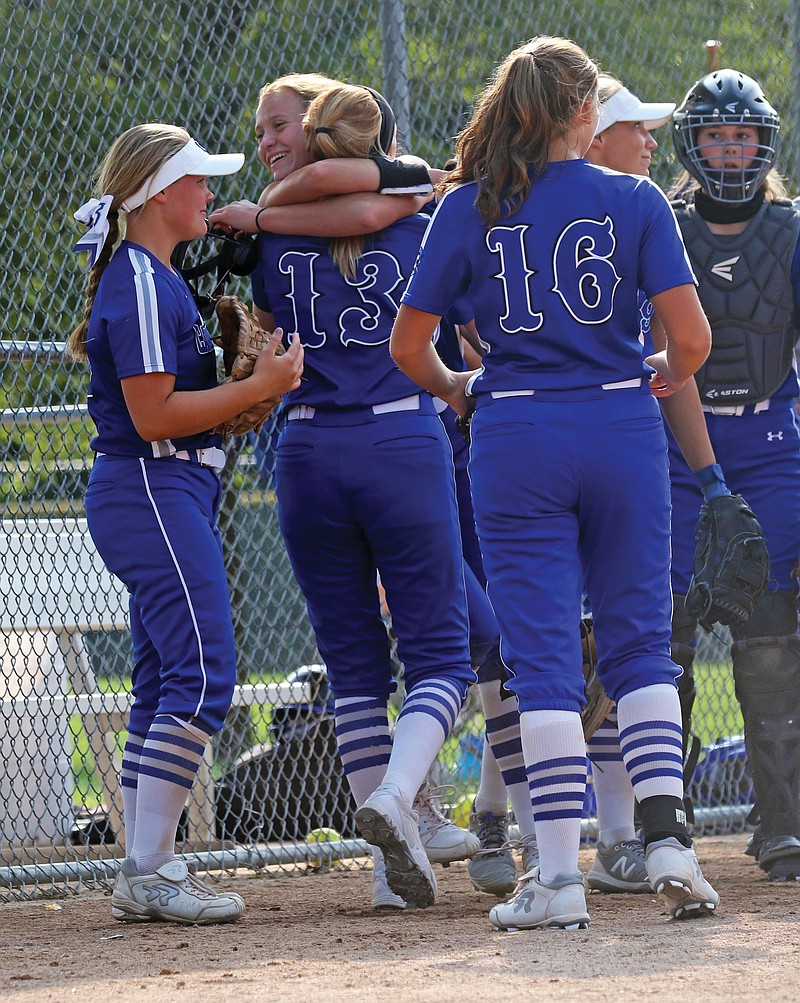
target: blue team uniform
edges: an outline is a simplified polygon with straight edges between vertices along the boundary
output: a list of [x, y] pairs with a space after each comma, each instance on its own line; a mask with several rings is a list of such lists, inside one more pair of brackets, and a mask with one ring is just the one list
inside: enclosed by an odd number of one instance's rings
[[131, 630], [134, 650], [133, 689], [135, 698], [128, 730], [144, 737], [156, 715], [171, 715], [210, 732], [221, 728], [235, 684], [235, 653], [229, 594], [217, 521], [221, 482], [213, 469], [225, 462], [218, 435], [208, 432], [179, 439], [147, 442], [137, 434], [124, 401], [121, 379], [147, 373], [164, 372], [174, 374], [176, 391], [206, 390], [217, 385], [214, 347], [185, 281], [144, 248], [124, 240], [102, 274], [93, 307], [86, 346], [91, 368], [89, 410], [98, 431], [91, 444], [96, 453], [85, 501], [89, 530], [105, 564], [129, 589]]
[[393, 322], [425, 228], [425, 218], [414, 216], [397, 222], [368, 243], [352, 279], [344, 279], [328, 252], [327, 239], [266, 234], [259, 236], [260, 263], [252, 278], [255, 305], [271, 314], [287, 334], [299, 331], [305, 351], [303, 382], [285, 398], [286, 421], [278, 442], [276, 472], [280, 524], [295, 576], [303, 592], [320, 651], [337, 697], [388, 696], [394, 687], [388, 642], [378, 603], [376, 569], [386, 591], [408, 689], [429, 677], [450, 677], [463, 691], [474, 678], [469, 659], [466, 609], [450, 446], [430, 396], [397, 370], [388, 349]]
[[447, 194], [434, 215], [403, 303], [439, 316], [460, 296], [474, 303], [477, 328], [489, 349], [470, 391], [477, 397], [470, 465], [476, 519], [492, 602], [501, 628], [503, 661], [510, 668], [521, 711], [542, 709], [579, 710], [584, 700], [580, 636], [577, 631], [584, 585], [591, 599], [601, 678], [614, 700], [644, 685], [674, 682], [678, 669], [670, 658], [669, 501], [665, 435], [658, 405], [649, 390], [640, 337], [639, 289], [648, 296], [695, 281], [668, 201], [653, 183], [575, 160], [550, 165], [519, 209], [487, 231], [474, 206], [476, 186], [464, 185]]
[[[768, 543], [770, 559], [770, 591], [797, 592], [797, 580], [793, 575], [800, 545], [800, 424], [795, 407], [798, 391], [798, 376], [793, 366], [789, 366], [777, 390], [758, 402], [737, 406], [729, 401], [703, 400], [707, 429], [714, 451], [730, 490], [743, 496], [756, 514]], [[673, 513], [673, 591], [685, 596], [691, 580], [694, 551], [694, 530], [702, 500], [701, 490], [673, 437], [668, 433]], [[707, 283], [730, 286], [731, 318], [752, 321], [750, 304], [738, 302], [744, 282], [740, 274], [748, 268], [741, 249], [758, 238], [753, 236], [766, 209], [762, 209], [741, 235], [720, 235], [706, 238], [717, 243], [722, 275], [703, 270], [702, 262], [694, 260], [691, 234], [686, 234], [686, 245], [700, 282], [699, 293], [702, 304]], [[793, 243], [787, 249], [785, 259], [776, 265], [787, 273], [786, 292], [795, 315], [800, 308], [800, 245]], [[763, 339], [781, 337], [777, 324], [772, 328], [762, 326]], [[712, 359], [715, 353], [712, 324]]]

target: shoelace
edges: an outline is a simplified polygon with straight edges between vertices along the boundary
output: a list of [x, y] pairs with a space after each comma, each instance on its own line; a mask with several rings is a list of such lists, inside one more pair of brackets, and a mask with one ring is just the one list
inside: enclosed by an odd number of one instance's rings
[[196, 893], [197, 897], [209, 900], [218, 898], [220, 895], [190, 872], [181, 884], [190, 885]]
[[452, 823], [441, 810], [437, 802], [446, 797], [451, 797], [455, 792], [455, 787], [451, 785], [445, 785], [434, 787], [430, 787], [426, 785], [419, 792], [413, 803], [413, 808], [420, 816], [425, 815], [427, 821], [437, 830]]
[[607, 849], [612, 850], [616, 847], [623, 849], [632, 851], [640, 855], [644, 853], [644, 845], [639, 839], [633, 838], [635, 839], [621, 841]]
[[[514, 839], [505, 839], [505, 822], [498, 823], [495, 816], [495, 824], [491, 826], [489, 837], [495, 841], [495, 845], [487, 846], [476, 852], [475, 856], [492, 854], [504, 851], [520, 850], [523, 854], [523, 860], [526, 851], [538, 851], [538, 847], [535, 834], [530, 834]], [[480, 839], [482, 836], [482, 830], [480, 827], [477, 833]]]
[[511, 846], [507, 837], [507, 815], [497, 816], [490, 812], [484, 813], [477, 813], [478, 823], [476, 833], [481, 843], [481, 848], [474, 856], [482, 855], [495, 854]]

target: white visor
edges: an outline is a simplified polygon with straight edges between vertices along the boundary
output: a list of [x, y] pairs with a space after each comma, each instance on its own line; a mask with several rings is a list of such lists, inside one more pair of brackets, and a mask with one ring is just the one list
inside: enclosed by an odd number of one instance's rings
[[151, 176], [135, 194], [126, 199], [122, 205], [123, 211], [130, 212], [140, 207], [150, 198], [186, 175], [209, 176], [218, 176], [236, 173], [244, 164], [244, 153], [211, 155], [191, 138], [188, 143], [162, 166], [155, 174]]
[[602, 104], [598, 126], [595, 135], [599, 134], [617, 122], [642, 122], [648, 130], [663, 126], [671, 117], [676, 107], [676, 103], [646, 103], [642, 102], [626, 88], [623, 87]]

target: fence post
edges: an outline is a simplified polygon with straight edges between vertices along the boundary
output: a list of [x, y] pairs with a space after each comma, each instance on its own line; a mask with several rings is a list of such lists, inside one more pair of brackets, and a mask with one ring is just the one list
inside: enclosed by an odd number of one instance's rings
[[405, 8], [404, 0], [383, 0], [381, 7], [381, 21], [382, 43], [384, 58], [384, 81], [385, 95], [395, 113], [399, 133], [406, 147], [410, 149], [412, 144], [409, 84], [407, 57]]
[[[789, 134], [791, 139], [791, 144], [786, 151], [783, 166], [783, 173], [797, 182], [800, 169], [800, 0], [793, 0], [790, 6], [790, 26], [791, 78], [792, 82], [791, 103], [787, 117], [790, 124]], [[793, 197], [800, 193], [795, 191], [790, 191], [789, 195]]]

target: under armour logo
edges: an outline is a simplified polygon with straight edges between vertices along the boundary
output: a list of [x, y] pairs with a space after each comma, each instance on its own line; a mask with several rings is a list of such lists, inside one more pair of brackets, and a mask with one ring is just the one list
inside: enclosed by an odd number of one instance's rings
[[768, 432], [767, 437], [768, 441], [779, 440], [783, 440], [783, 431], [779, 431], [777, 432]]
[[157, 901], [160, 906], [164, 907], [168, 906], [171, 900], [180, 894], [180, 889], [173, 884], [144, 884], [147, 894], [147, 901], [152, 902]]
[[731, 272], [732, 266], [736, 264], [740, 259], [739, 255], [722, 261], [712, 266], [711, 272], [717, 276], [731, 282], [734, 280]]

